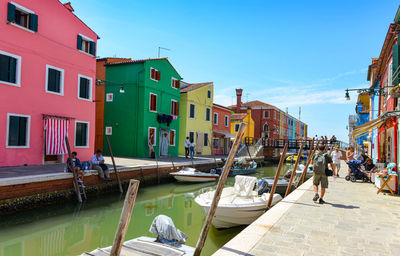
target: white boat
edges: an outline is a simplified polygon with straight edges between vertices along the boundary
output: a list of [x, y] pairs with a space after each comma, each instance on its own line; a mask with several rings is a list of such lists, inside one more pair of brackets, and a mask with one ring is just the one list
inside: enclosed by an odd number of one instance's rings
[[[302, 173], [305, 167], [303, 164], [300, 164], [298, 168], [298, 170], [296, 170], [296, 176], [301, 176]], [[306, 178], [309, 178], [313, 176], [313, 173], [312, 166], [309, 166], [306, 173]]]
[[[218, 205], [212, 223], [216, 228], [229, 228], [231, 227], [250, 224], [265, 212], [269, 198], [269, 193], [264, 193], [260, 196], [258, 196], [257, 185], [257, 177], [252, 177], [237, 175], [235, 178], [235, 183], [234, 187], [224, 188]], [[214, 197], [215, 191], [213, 190], [201, 194], [195, 198], [195, 202], [202, 207], [203, 213], [207, 215]], [[278, 194], [274, 194], [272, 204], [273, 206], [283, 198]]]
[[218, 181], [219, 177], [219, 175], [214, 173], [209, 173], [201, 172], [193, 168], [188, 167], [184, 167], [181, 171], [175, 172], [170, 173], [175, 179], [181, 182], [209, 182]]

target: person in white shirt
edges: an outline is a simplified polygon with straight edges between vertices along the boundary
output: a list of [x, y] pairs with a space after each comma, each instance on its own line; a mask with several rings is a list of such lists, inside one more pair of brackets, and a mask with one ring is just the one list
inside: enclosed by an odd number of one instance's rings
[[186, 137], [186, 140], [184, 141], [185, 153], [185, 157], [188, 158], [190, 150], [190, 142], [189, 137]]
[[332, 160], [335, 167], [336, 174], [335, 172], [334, 175], [334, 176], [339, 177], [340, 165], [340, 160], [342, 156], [342, 154], [338, 149], [338, 147], [336, 147], [334, 151], [331, 154]]
[[91, 159], [92, 169], [97, 170], [101, 179], [105, 181], [112, 181], [112, 180], [109, 175], [109, 171], [108, 166], [104, 163], [104, 159], [102, 155], [102, 151], [99, 149], [98, 149]]

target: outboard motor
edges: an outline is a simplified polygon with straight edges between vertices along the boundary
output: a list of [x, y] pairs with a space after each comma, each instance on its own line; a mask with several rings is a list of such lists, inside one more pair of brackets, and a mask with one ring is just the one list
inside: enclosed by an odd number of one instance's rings
[[266, 179], [262, 178], [258, 180], [258, 196], [260, 196], [264, 193], [268, 193], [270, 190], [271, 189], [267, 186], [269, 185]]
[[158, 242], [171, 245], [172, 246], [178, 246], [185, 243], [187, 238], [188, 238], [186, 234], [181, 231], [177, 228], [175, 226], [171, 218], [165, 215], [158, 215], [153, 221], [152, 223], [149, 231], [154, 234], [158, 236], [156, 242]]

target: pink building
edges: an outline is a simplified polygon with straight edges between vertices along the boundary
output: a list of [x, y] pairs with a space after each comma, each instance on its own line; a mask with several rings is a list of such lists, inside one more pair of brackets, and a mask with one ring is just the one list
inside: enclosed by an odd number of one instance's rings
[[95, 104], [93, 100], [96, 71], [96, 43], [99, 36], [94, 32], [73, 13], [73, 9], [69, 3], [64, 5], [57, 0], [36, 1], [28, 0], [0, 0], [0, 29], [1, 33], [0, 46], [0, 166], [31, 165], [65, 161], [66, 149], [63, 137], [68, 134], [72, 152], [76, 151], [80, 160], [88, 160], [94, 150], [95, 120]]

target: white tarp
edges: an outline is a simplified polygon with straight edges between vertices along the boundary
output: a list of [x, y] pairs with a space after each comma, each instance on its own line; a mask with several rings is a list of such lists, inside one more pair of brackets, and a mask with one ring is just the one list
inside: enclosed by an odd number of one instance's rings
[[252, 196], [252, 191], [254, 190], [255, 186], [257, 183], [257, 179], [256, 177], [248, 176], [236, 175], [235, 178], [234, 191], [237, 196], [248, 197], [248, 196]]
[[163, 238], [168, 240], [175, 241], [178, 243], [183, 244], [185, 243], [187, 238], [188, 238], [187, 235], [175, 227], [174, 223], [171, 218], [165, 215], [158, 215], [153, 221], [152, 223], [149, 231], [154, 234], [159, 238]]

